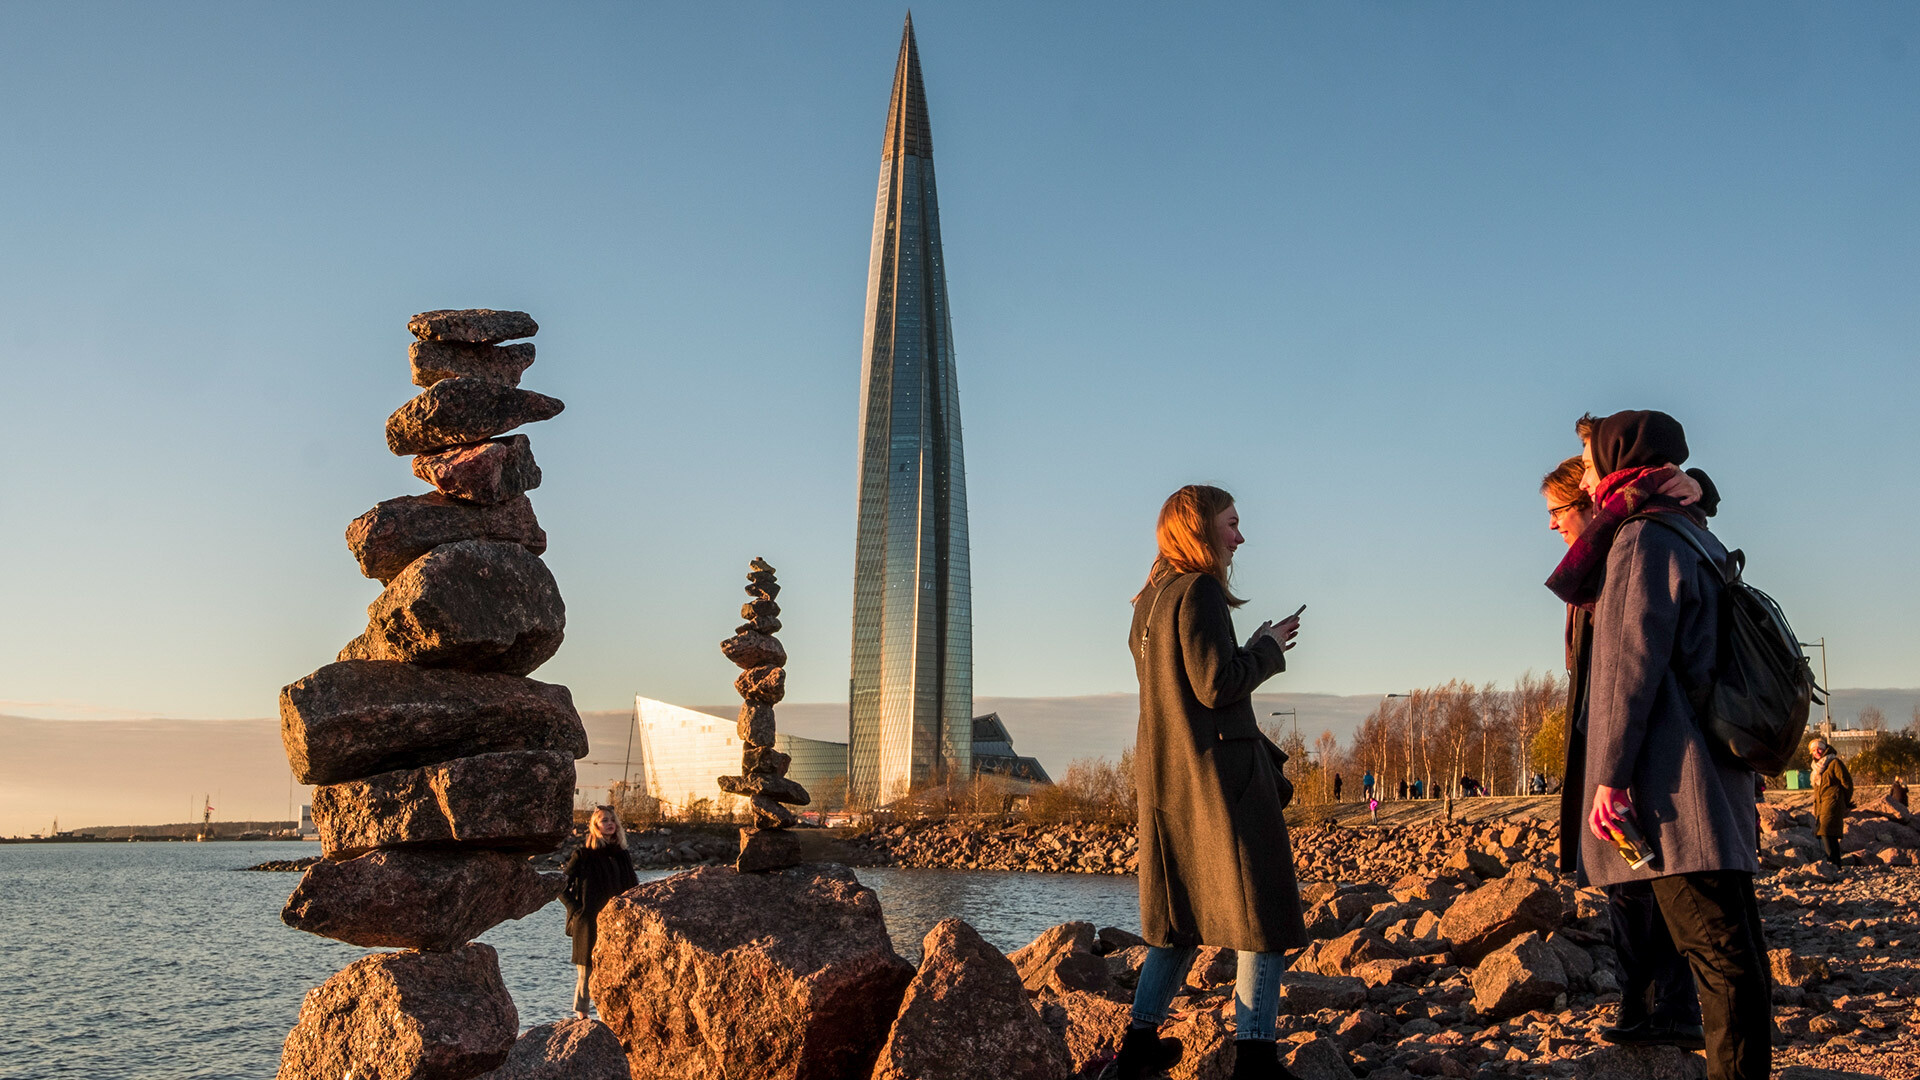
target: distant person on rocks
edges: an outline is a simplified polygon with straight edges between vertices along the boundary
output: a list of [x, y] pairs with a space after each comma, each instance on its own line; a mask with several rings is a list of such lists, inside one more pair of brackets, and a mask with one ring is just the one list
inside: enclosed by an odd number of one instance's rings
[[1889, 785], [1886, 799], [1897, 804], [1902, 811], [1908, 811], [1909, 807], [1907, 785], [1900, 778], [1895, 778]]
[[[1667, 929], [1650, 882], [1626, 880], [1603, 887], [1622, 988], [1622, 1003], [1616, 1023], [1600, 1032], [1601, 1038], [1619, 1044], [1669, 1044], [1697, 1050], [1705, 1047], [1699, 1005], [1691, 972]], [[1567, 604], [1564, 637], [1568, 678], [1564, 760], [1568, 781], [1561, 790], [1559, 868], [1584, 883], [1578, 864], [1581, 823], [1588, 675], [1591, 668], [1592, 607]], [[1570, 547], [1585, 530], [1592, 515], [1592, 503], [1580, 484], [1586, 466], [1580, 456], [1569, 457], [1543, 478], [1540, 492], [1547, 504], [1550, 526]]]
[[1333, 778], [1332, 788], [1333, 798], [1335, 802], [1340, 801], [1343, 783], [1343, 779], [1341, 774], [1336, 773]]
[[1234, 1078], [1288, 1078], [1276, 1050], [1279, 980], [1288, 963], [1285, 953], [1308, 944], [1283, 808], [1292, 794], [1281, 768], [1287, 756], [1260, 732], [1250, 697], [1259, 685], [1282, 671], [1299, 626], [1299, 614], [1261, 624], [1243, 646], [1235, 634], [1231, 610], [1245, 603], [1230, 591], [1229, 570], [1243, 540], [1233, 497], [1216, 487], [1187, 486], [1168, 497], [1157, 518], [1157, 554], [1145, 586], [1134, 599], [1129, 639], [1140, 687], [1140, 714], [1135, 751], [1142, 934], [1149, 944], [1118, 1058], [1102, 1076], [1125, 1080], [1156, 1076], [1183, 1056], [1180, 1042], [1157, 1035], [1201, 945], [1237, 949]]
[[[1566, 603], [1593, 606], [1593, 626], [1581, 784], [1566, 786], [1582, 796], [1580, 868], [1594, 885], [1649, 881], [1668, 929], [1693, 971], [1702, 1006], [1709, 1080], [1766, 1080], [1771, 1066], [1771, 978], [1754, 887], [1757, 866], [1752, 768], [1708, 746], [1689, 693], [1713, 684], [1724, 586], [1721, 570], [1729, 555], [1706, 526], [1706, 514], [1661, 491], [1690, 453], [1681, 424], [1663, 412], [1629, 411], [1598, 419], [1584, 416], [1576, 428], [1583, 441], [1583, 487], [1594, 504], [1593, 514], [1547, 583]], [[1658, 859], [1635, 871], [1614, 847], [1613, 832], [1635, 822]]]
[[612, 806], [598, 806], [589, 819], [585, 843], [571, 855], [564, 868], [565, 884], [561, 898], [567, 913], [566, 930], [572, 941], [572, 962], [578, 969], [573, 1005], [575, 1018], [588, 1018], [592, 952], [597, 939], [597, 917], [611, 898], [638, 885], [623, 826]]
[[1813, 788], [1817, 833], [1822, 838], [1829, 860], [1836, 866], [1842, 865], [1840, 844], [1844, 835], [1846, 815], [1852, 809], [1854, 786], [1849, 770], [1825, 739], [1816, 737], [1810, 744], [1810, 752], [1813, 759]]

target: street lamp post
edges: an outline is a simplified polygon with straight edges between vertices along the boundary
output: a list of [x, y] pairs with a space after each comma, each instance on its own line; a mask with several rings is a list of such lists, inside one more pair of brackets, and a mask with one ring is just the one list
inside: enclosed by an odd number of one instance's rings
[[1831, 696], [1827, 672], [1827, 652], [1824, 636], [1813, 643], [1800, 642], [1796, 643], [1803, 648], [1819, 648], [1822, 656], [1821, 683], [1823, 714], [1822, 735], [1830, 738], [1833, 732], [1830, 709], [1830, 700]]
[[1409, 720], [1407, 728], [1407, 757], [1406, 782], [1410, 782], [1412, 778], [1412, 759], [1414, 735], [1414, 716], [1412, 705], [1413, 691], [1405, 693], [1389, 693], [1383, 696], [1388, 699], [1409, 699]]

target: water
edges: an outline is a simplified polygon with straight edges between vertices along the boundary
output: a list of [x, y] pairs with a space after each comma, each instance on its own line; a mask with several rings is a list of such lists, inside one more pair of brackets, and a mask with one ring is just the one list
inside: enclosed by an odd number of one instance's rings
[[[277, 918], [297, 874], [234, 872], [238, 867], [314, 853], [310, 844], [218, 842], [0, 846], [0, 1080], [80, 1080], [271, 1077], [305, 992], [368, 951], [289, 929]], [[1025, 944], [1047, 927], [1072, 918], [1125, 927], [1138, 926], [1136, 882], [1132, 877], [959, 871], [860, 869], [856, 874], [879, 893], [896, 950], [917, 961], [921, 937], [942, 917], [959, 915], [1005, 951]], [[555, 903], [523, 920], [502, 925], [480, 939], [496, 948], [523, 1028], [568, 1016], [574, 975], [562, 909]], [[670, 875], [664, 871], [642, 871], [642, 881]]]

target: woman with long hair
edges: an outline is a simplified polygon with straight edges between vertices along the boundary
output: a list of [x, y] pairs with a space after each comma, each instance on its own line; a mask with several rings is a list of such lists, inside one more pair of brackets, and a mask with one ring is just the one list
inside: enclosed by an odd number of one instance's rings
[[625, 830], [612, 806], [598, 805], [588, 821], [585, 843], [571, 855], [564, 868], [565, 880], [562, 901], [567, 913], [566, 930], [572, 941], [572, 961], [578, 970], [573, 1006], [576, 1018], [587, 1019], [593, 948], [597, 940], [597, 916], [611, 898], [639, 884], [628, 848]]
[[1158, 553], [1143, 589], [1136, 595], [1129, 641], [1140, 685], [1140, 716], [1135, 753], [1142, 932], [1149, 945], [1119, 1056], [1107, 1075], [1120, 1080], [1143, 1080], [1177, 1063], [1184, 1049], [1176, 1039], [1159, 1039], [1158, 1030], [1201, 945], [1233, 948], [1240, 954], [1235, 996], [1235, 1078], [1289, 1078], [1275, 1046], [1279, 979], [1287, 963], [1283, 953], [1308, 944], [1283, 809], [1292, 791], [1281, 770], [1286, 756], [1261, 732], [1250, 700], [1255, 688], [1285, 668], [1284, 656], [1298, 630], [1299, 616], [1262, 624], [1243, 646], [1235, 635], [1231, 612], [1244, 603], [1230, 590], [1229, 573], [1236, 550], [1244, 541], [1232, 495], [1216, 487], [1192, 485], [1175, 492], [1161, 508], [1157, 528]]

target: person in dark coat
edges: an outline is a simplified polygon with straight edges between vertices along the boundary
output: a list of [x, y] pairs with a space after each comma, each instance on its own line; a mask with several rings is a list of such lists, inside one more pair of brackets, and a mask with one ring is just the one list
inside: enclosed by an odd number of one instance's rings
[[1829, 860], [1837, 867], [1841, 862], [1840, 843], [1845, 833], [1845, 819], [1853, 804], [1854, 785], [1848, 768], [1824, 738], [1815, 738], [1809, 746], [1813, 761], [1812, 774], [1817, 835], [1822, 838]]
[[[1664, 412], [1634, 411], [1586, 421], [1583, 484], [1595, 504], [1594, 515], [1547, 583], [1568, 604], [1593, 604], [1592, 657], [1588, 679], [1579, 866], [1594, 885], [1649, 880], [1670, 933], [1692, 967], [1702, 1005], [1710, 1080], [1765, 1080], [1771, 1065], [1771, 979], [1753, 882], [1757, 870], [1752, 768], [1709, 747], [1691, 702], [1713, 684], [1724, 583], [1719, 568], [1707, 564], [1693, 542], [1724, 567], [1727, 551], [1705, 527], [1705, 515], [1658, 492], [1689, 456], [1683, 428]], [[1634, 871], [1613, 847], [1612, 834], [1628, 817], [1636, 820], [1657, 857], [1654, 863]]]
[[1890, 782], [1886, 796], [1886, 799], [1897, 804], [1903, 812], [1908, 811], [1909, 804], [1908, 797], [1908, 787], [1902, 779], [1896, 777]]
[[[1696, 1050], [1705, 1047], [1693, 977], [1666, 927], [1651, 885], [1643, 881], [1613, 883], [1603, 888], [1619, 970], [1622, 1000], [1617, 1023], [1598, 1032], [1603, 1040], [1624, 1045], [1668, 1044]], [[1560, 869], [1584, 885], [1578, 866], [1582, 780], [1584, 770], [1587, 678], [1591, 660], [1592, 613], [1589, 607], [1567, 604], [1565, 636], [1568, 695], [1566, 701], [1564, 772], [1567, 780], [1561, 792], [1559, 847]], [[1570, 547], [1585, 529], [1592, 515], [1593, 504], [1579, 484], [1585, 469], [1582, 457], [1569, 457], [1542, 479], [1541, 493], [1547, 502], [1550, 526]]]
[[1334, 801], [1338, 802], [1341, 797], [1343, 782], [1341, 774], [1336, 773], [1333, 778], [1332, 791]]
[[587, 1019], [593, 948], [597, 941], [597, 917], [610, 899], [638, 884], [623, 828], [613, 807], [598, 806], [589, 819], [585, 844], [571, 855], [564, 868], [565, 883], [561, 898], [567, 913], [566, 930], [572, 941], [572, 962], [578, 968], [573, 1007], [576, 1018]]
[[1120, 1055], [1108, 1075], [1126, 1080], [1155, 1075], [1179, 1059], [1181, 1044], [1156, 1034], [1201, 945], [1238, 950], [1234, 1077], [1289, 1077], [1275, 1049], [1279, 978], [1287, 963], [1285, 952], [1308, 944], [1283, 808], [1292, 791], [1281, 770], [1286, 756], [1259, 729], [1250, 698], [1257, 686], [1282, 671], [1299, 624], [1298, 614], [1261, 625], [1243, 646], [1235, 635], [1231, 610], [1243, 603], [1229, 591], [1228, 572], [1242, 537], [1232, 496], [1216, 487], [1188, 486], [1168, 498], [1157, 520], [1158, 556], [1134, 607], [1129, 639], [1140, 687], [1140, 716], [1135, 750], [1142, 933], [1151, 948], [1143, 965]]

